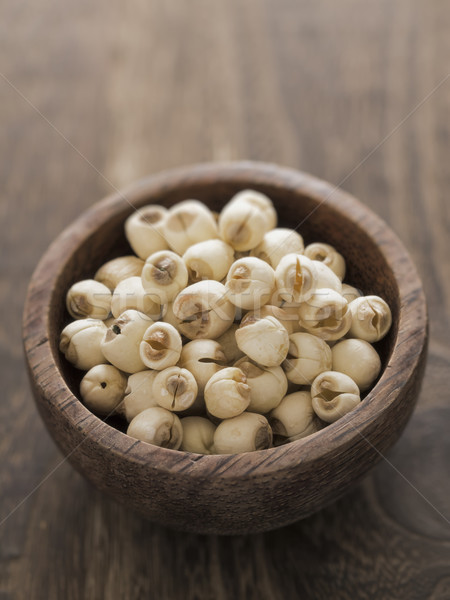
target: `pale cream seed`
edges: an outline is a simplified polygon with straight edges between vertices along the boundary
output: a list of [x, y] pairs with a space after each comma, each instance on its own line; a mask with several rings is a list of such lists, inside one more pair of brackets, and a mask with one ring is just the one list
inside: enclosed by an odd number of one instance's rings
[[382, 339], [388, 332], [392, 323], [392, 316], [391, 311], [386, 301], [378, 296], [371, 295], [357, 298], [350, 303], [349, 306], [352, 316], [352, 320], [349, 335], [355, 338], [362, 339], [368, 342], [373, 343]]
[[183, 430], [183, 442], [182, 440], [181, 450], [199, 454], [213, 454], [214, 435], [216, 427], [209, 419], [197, 416], [192, 416], [180, 419]]
[[152, 388], [153, 382], [158, 372], [153, 370], [145, 370], [129, 375], [123, 400], [118, 410], [125, 418], [129, 423], [138, 414], [144, 410], [158, 405], [153, 396]]
[[233, 263], [228, 273], [225, 286], [228, 293], [228, 297], [234, 305], [245, 310], [253, 310], [267, 303], [270, 299], [275, 288], [275, 274], [271, 266], [259, 258], [251, 257], [246, 257], [238, 260]]
[[178, 293], [185, 288], [188, 282], [188, 272], [185, 264], [182, 258], [172, 251], [165, 250], [155, 253], [148, 257], [143, 268], [141, 277], [144, 290], [154, 298], [156, 302], [162, 305], [172, 302]]
[[163, 207], [158, 205], [148, 205], [140, 208], [133, 213], [127, 218], [124, 228], [127, 239], [134, 252], [143, 260], [155, 252], [166, 249], [169, 247], [164, 235], [163, 228], [167, 214], [167, 210]]
[[283, 398], [277, 407], [272, 410], [269, 416], [269, 422], [275, 435], [285, 438], [291, 438], [300, 439], [312, 434], [317, 430], [316, 421], [316, 417], [312, 405], [312, 400], [310, 392], [306, 391], [298, 391], [287, 395]]
[[167, 367], [175, 365], [179, 360], [182, 348], [182, 340], [180, 334], [172, 325], [162, 322], [152, 323], [145, 332], [139, 350], [141, 359], [148, 368], [157, 370], [161, 370]]
[[142, 284], [142, 280], [140, 276], [133, 276], [120, 281], [117, 285], [112, 295], [111, 308], [111, 312], [116, 319], [124, 312], [131, 309], [141, 312], [156, 320], [160, 317], [161, 311], [161, 307], [159, 302], [159, 298], [148, 293], [144, 288]]
[[189, 342], [182, 348], [179, 364], [193, 374], [197, 383], [199, 394], [203, 394], [205, 386], [211, 377], [226, 366], [227, 360], [220, 344], [216, 340], [202, 339], [197, 339]]
[[261, 319], [250, 317], [244, 317], [239, 328], [236, 332], [236, 340], [239, 348], [250, 358], [261, 365], [271, 367], [280, 365], [287, 356], [289, 345], [289, 335], [285, 327], [275, 318], [270, 315]]
[[86, 279], [78, 282], [72, 285], [68, 291], [66, 297], [66, 306], [69, 313], [74, 319], [78, 319], [91, 318], [103, 320], [107, 318], [110, 314], [111, 308], [111, 291], [103, 284], [93, 279]]
[[288, 386], [286, 375], [281, 367], [263, 367], [250, 360], [248, 357], [244, 357], [237, 361], [234, 366], [240, 368], [243, 372], [247, 379], [247, 384], [250, 388], [250, 402], [246, 410], [250, 412], [265, 414], [275, 408], [286, 394]]
[[276, 284], [279, 296], [284, 300], [288, 302], [303, 302], [309, 299], [314, 293], [316, 288], [318, 275], [316, 266], [313, 261], [302, 255], [298, 254], [288, 254], [281, 259], [275, 271]]
[[102, 351], [106, 359], [119, 369], [128, 373], [134, 373], [145, 369], [145, 366], [140, 357], [139, 350], [139, 345], [146, 330], [153, 321], [150, 317], [138, 311], [130, 309], [122, 313], [106, 331], [104, 338], [101, 345]]
[[332, 353], [330, 348], [325, 341], [311, 334], [302, 332], [293, 333], [289, 338], [289, 349], [287, 357], [283, 363], [283, 367], [288, 380], [299, 385], [311, 385], [312, 381], [322, 372], [332, 370]]
[[107, 262], [100, 267], [95, 274], [94, 279], [105, 285], [113, 292], [117, 286], [121, 281], [130, 277], [140, 277], [144, 264], [143, 260], [135, 256], [124, 256], [113, 259]]
[[189, 247], [196, 243], [212, 239], [218, 238], [218, 231], [216, 222], [214, 216], [207, 206], [196, 200], [187, 200], [177, 204], [170, 208], [164, 224], [164, 234], [172, 250], [182, 256]]
[[220, 419], [227, 419], [238, 415], [244, 411], [249, 406], [251, 392], [250, 388], [247, 384], [247, 379], [241, 369], [234, 367], [227, 367], [214, 374], [209, 380], [205, 386], [204, 395], [206, 407], [210, 414]]
[[275, 270], [279, 263], [284, 256], [291, 253], [298, 254], [302, 254], [304, 250], [304, 244], [302, 236], [296, 230], [285, 228], [276, 228], [265, 233], [263, 240], [258, 246], [251, 251], [251, 255], [261, 259], [265, 261], [271, 265]]
[[207, 279], [220, 281], [225, 278], [234, 260], [234, 251], [232, 247], [221, 240], [217, 239], [213, 239], [197, 243], [189, 247], [182, 256], [188, 270], [189, 280], [193, 283]]
[[263, 450], [269, 448], [272, 443], [272, 431], [266, 418], [262, 415], [254, 413], [243, 413], [235, 417], [227, 419], [218, 425], [214, 435], [214, 449], [216, 454], [233, 454]]
[[342, 338], [350, 329], [352, 322], [352, 316], [348, 304], [341, 294], [331, 289], [324, 288], [316, 291], [307, 302], [302, 303], [299, 310], [300, 325], [308, 332], [328, 341], [336, 340]]
[[77, 368], [83, 370], [88, 370], [97, 365], [108, 362], [102, 351], [101, 344], [105, 335], [107, 328], [103, 321], [96, 319], [79, 319], [67, 325], [61, 332], [59, 350], [64, 353], [66, 359]]
[[191, 407], [196, 399], [198, 391], [198, 387], [194, 377], [188, 370], [175, 366], [171, 366], [159, 372], [153, 383], [152, 391], [158, 405], [170, 411], [184, 411]]
[[261, 204], [258, 200], [249, 201], [244, 191], [234, 196], [226, 206], [222, 210], [219, 217], [219, 232], [222, 239], [237, 251], [247, 251], [256, 247], [262, 240], [265, 233], [273, 228], [274, 221], [272, 211], [264, 200]]
[[331, 371], [327, 371], [320, 374], [313, 382], [311, 387], [312, 405], [315, 412], [319, 418], [328, 423], [332, 423], [341, 418], [360, 404], [360, 392], [356, 383], [348, 376], [342, 373]]
[[173, 313], [178, 322], [178, 330], [190, 339], [204, 338], [215, 339], [224, 333], [233, 323], [236, 311], [234, 306], [227, 297], [225, 285], [213, 280], [205, 280], [191, 285], [181, 291], [175, 299], [172, 306]]
[[123, 398], [127, 383], [127, 378], [118, 369], [111, 365], [103, 364], [92, 367], [84, 376], [80, 384], [80, 393], [84, 403], [87, 407], [95, 413], [102, 416], [111, 414], [116, 410]]
[[180, 420], [175, 414], [158, 406], [147, 409], [137, 415], [130, 423], [127, 430], [127, 435], [150, 444], [169, 449], [178, 450], [182, 444], [183, 431]]
[[341, 281], [344, 279], [346, 271], [346, 266], [344, 257], [330, 244], [316, 242], [308, 245], [304, 250], [304, 254], [309, 258], [321, 262], [333, 271], [340, 280]]
[[353, 379], [360, 389], [362, 391], [369, 389], [379, 374], [381, 369], [381, 360], [376, 350], [369, 343], [364, 340], [356, 339], [347, 339], [339, 342], [331, 349], [333, 370], [344, 373]]
[[346, 299], [347, 303], [349, 303], [355, 299], [360, 297], [363, 294], [357, 288], [348, 284], [342, 284], [342, 288], [341, 295]]

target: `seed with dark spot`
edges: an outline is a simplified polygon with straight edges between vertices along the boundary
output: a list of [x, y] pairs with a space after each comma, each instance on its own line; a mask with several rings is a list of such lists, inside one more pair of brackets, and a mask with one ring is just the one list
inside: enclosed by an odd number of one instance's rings
[[141, 211], [140, 214], [140, 220], [145, 223], [149, 224], [153, 224], [162, 220], [163, 216], [163, 214], [160, 210], [152, 209], [147, 209], [149, 210]]

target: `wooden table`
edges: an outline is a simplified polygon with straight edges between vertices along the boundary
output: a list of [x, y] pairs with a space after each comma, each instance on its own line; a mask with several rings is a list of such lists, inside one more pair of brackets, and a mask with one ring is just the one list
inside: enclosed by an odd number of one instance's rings
[[[2, 129], [0, 140], [1, 221], [0, 252], [0, 344], [2, 392], [0, 442], [0, 599], [208, 599], [285, 600], [290, 598], [443, 600], [450, 598], [450, 408], [448, 403], [450, 359], [449, 199], [450, 179], [450, 5], [445, 2], [326, 0], [310, 2], [296, 0], [196, 1], [154, 0], [120, 3], [44, 0], [35, 3], [4, 0], [0, 25], [0, 110]], [[23, 364], [20, 319], [27, 283], [37, 260], [49, 243], [76, 215], [110, 191], [152, 171], [193, 162], [245, 158], [272, 161], [311, 172], [350, 191], [381, 215], [400, 236], [418, 266], [428, 295], [431, 326], [430, 354], [423, 390], [415, 414], [399, 443], [355, 491], [324, 511], [284, 529], [250, 537], [202, 537], [169, 531], [128, 512], [97, 492], [64, 462], [42, 425], [31, 398]]]

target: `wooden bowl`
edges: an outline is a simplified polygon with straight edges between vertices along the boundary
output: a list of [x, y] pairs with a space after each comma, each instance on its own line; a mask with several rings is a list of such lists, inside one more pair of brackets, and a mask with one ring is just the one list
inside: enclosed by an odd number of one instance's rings
[[[237, 534], [259, 532], [283, 526], [313, 513], [343, 495], [379, 461], [399, 437], [413, 410], [424, 370], [427, 342], [426, 302], [417, 272], [402, 244], [384, 222], [353, 197], [309, 175], [269, 164], [241, 162], [224, 164], [206, 164], [165, 172], [140, 181], [120, 194], [111, 195], [84, 213], [55, 240], [37, 266], [30, 284], [24, 315], [24, 344], [32, 389], [41, 415], [52, 437], [75, 468], [96, 486], [130, 508], [164, 525], [199, 533]], [[280, 447], [241, 455], [204, 456], [159, 448], [136, 440], [92, 414], [77, 398], [81, 372], [73, 368], [58, 351], [60, 330], [70, 320], [65, 308], [65, 293], [75, 281], [90, 277], [105, 260], [130, 252], [123, 233], [124, 220], [135, 208], [152, 202], [168, 206], [187, 198], [196, 198], [218, 211], [236, 191], [252, 187], [271, 197], [278, 211], [280, 226], [298, 227], [306, 242], [325, 241], [334, 245], [346, 257], [348, 269], [346, 280], [368, 293], [383, 296], [392, 308], [393, 325], [387, 337], [377, 345], [383, 364], [382, 376], [358, 408], [335, 423], [306, 438]]]

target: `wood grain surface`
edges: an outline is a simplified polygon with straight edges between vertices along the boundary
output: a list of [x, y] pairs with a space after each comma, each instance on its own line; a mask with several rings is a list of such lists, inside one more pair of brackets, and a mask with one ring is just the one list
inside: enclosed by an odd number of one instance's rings
[[[128, 3], [42, 1], [38, 3], [3, 1], [0, 25], [0, 180], [1, 184], [0, 289], [0, 347], [2, 394], [0, 426], [0, 599], [103, 599], [130, 598], [181, 599], [280, 599], [301, 598], [443, 600], [450, 598], [450, 450], [448, 441], [450, 364], [449, 204], [450, 96], [450, 6], [441, 0], [392, 2], [273, 0], [223, 1], [132, 0]], [[47, 434], [32, 401], [23, 364], [20, 321], [27, 283], [40, 255], [59, 232], [83, 210], [109, 192], [153, 171], [194, 162], [245, 158], [271, 161], [308, 171], [347, 189], [382, 216], [398, 234], [415, 259], [428, 296], [431, 330], [430, 358], [418, 407], [401, 440], [357, 490], [334, 505], [293, 526], [257, 536], [222, 538], [173, 533], [125, 510], [97, 492], [64, 461]]]

